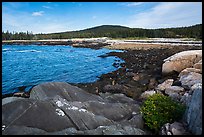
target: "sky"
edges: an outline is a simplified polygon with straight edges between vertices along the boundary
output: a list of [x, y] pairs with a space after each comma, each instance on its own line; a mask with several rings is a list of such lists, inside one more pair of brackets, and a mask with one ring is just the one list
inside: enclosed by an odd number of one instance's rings
[[202, 24], [202, 2], [2, 2], [2, 30], [12, 32], [22, 32], [31, 31], [35, 34], [40, 33], [49, 33], [70, 31], [81, 30], [97, 26], [104, 25], [119, 25], [134, 28], [145, 28], [149, 29], [160, 28], [183, 27], [198, 24]]

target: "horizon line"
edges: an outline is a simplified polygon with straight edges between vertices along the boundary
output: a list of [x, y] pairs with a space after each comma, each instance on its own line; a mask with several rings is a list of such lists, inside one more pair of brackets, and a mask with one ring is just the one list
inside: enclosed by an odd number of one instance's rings
[[[41, 34], [50, 34], [61, 33], [72, 32], [81, 31], [94, 28], [98, 27], [107, 26], [117, 26], [124, 27], [132, 29], [167, 29], [176, 28], [189, 27], [198, 25], [202, 25], [202, 23], [195, 23], [197, 24], [187, 26], [183, 26], [173, 27], [168, 27], [164, 28], [166, 27], [156, 28], [141, 28], [143, 27], [134, 28], [123, 25], [120, 25], [116, 24], [118, 25], [111, 24], [99, 25], [95, 26], [82, 29], [76, 30], [65, 31], [61, 32], [63, 31], [60, 32], [56, 32], [46, 33], [40, 32], [42, 33], [33, 33], [34, 35]], [[31, 31], [27, 31], [29, 30], [23, 31], [10, 31], [6, 30], [5, 32], [10, 32], [8, 33], [16, 32], [14, 33], [18, 32], [16, 33], [27, 32], [33, 32]], [[3, 30], [2, 33], [4, 32]]]

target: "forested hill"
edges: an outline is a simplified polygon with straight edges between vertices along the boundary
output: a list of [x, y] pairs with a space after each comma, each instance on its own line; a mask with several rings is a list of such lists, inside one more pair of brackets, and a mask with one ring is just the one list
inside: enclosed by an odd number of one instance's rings
[[[139, 37], [139, 38], [143, 37], [154, 38], [191, 38], [202, 39], [202, 24], [197, 24], [199, 25], [195, 25], [187, 27], [170, 28], [160, 29], [149, 29], [135, 28], [131, 28], [122, 26], [114, 25], [104, 25], [91, 28], [78, 31], [63, 32], [59, 33], [41, 34], [35, 34], [37, 35], [29, 34], [33, 36], [25, 38], [24, 36], [24, 39], [52, 39], [57, 39], [76, 38], [84, 38], [101, 37], [120, 38], [134, 38]], [[7, 37], [6, 39], [5, 34], [7, 33], [2, 33], [2, 39], [4, 40], [9, 38]], [[11, 36], [9, 39], [13, 39]], [[17, 39], [21, 39], [23, 38], [19, 38]]]

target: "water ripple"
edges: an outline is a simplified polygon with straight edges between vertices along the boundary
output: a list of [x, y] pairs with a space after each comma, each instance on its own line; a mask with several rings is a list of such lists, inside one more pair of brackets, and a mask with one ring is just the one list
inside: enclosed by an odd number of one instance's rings
[[39, 84], [43, 82], [61, 81], [72, 83], [87, 83], [97, 81], [99, 76], [106, 73], [119, 69], [111, 65], [116, 62], [117, 63], [119, 59], [122, 64], [124, 61], [116, 57], [106, 57], [102, 58], [97, 56], [105, 55], [110, 52], [116, 51], [117, 52], [124, 52], [120, 50], [113, 50], [103, 49], [95, 50], [87, 48], [76, 48], [69, 46], [47, 46], [25, 45], [27, 46], [21, 45], [3, 45], [2, 48], [2, 94], [12, 93], [17, 91], [18, 87], [26, 86], [30, 86]]

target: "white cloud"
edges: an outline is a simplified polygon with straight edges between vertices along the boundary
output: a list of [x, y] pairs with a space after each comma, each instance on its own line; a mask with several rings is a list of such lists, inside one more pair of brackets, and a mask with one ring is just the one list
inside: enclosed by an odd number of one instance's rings
[[[31, 31], [35, 34], [40, 33], [45, 33], [62, 32], [71, 30], [70, 25], [75, 24], [66, 18], [62, 19], [53, 19], [50, 17], [45, 18], [43, 17], [42, 19], [38, 20], [33, 16], [30, 16], [30, 13], [18, 12], [15, 13], [17, 14], [7, 13], [3, 12], [2, 17], [2, 30], [5, 31], [9, 30], [10, 31], [22, 32]], [[51, 20], [53, 21], [50, 21]]]
[[32, 16], [42, 16], [44, 12], [45, 11], [40, 11], [38, 12], [34, 12], [33, 11]]
[[164, 2], [147, 11], [143, 12], [141, 12], [131, 17], [130, 18], [127, 23], [127, 26], [138, 28], [164, 28], [171, 27], [186, 26], [202, 23], [202, 3], [200, 2]]

